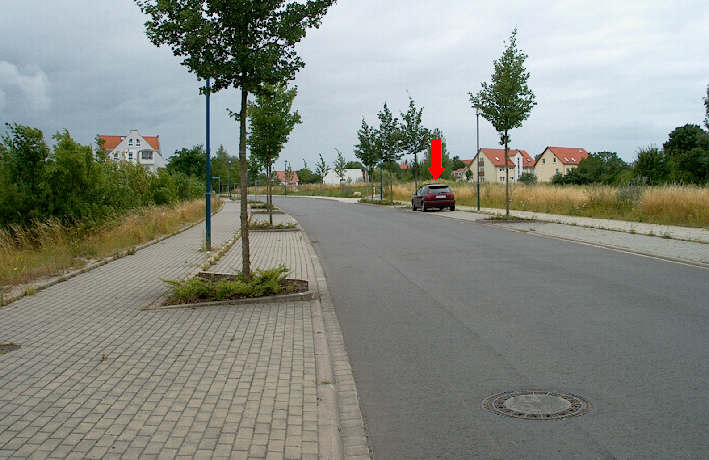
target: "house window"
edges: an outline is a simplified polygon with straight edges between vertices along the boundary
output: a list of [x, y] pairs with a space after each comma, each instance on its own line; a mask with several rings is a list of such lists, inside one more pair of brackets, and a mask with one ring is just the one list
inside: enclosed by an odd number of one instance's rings
[[152, 152], [150, 151], [142, 151], [142, 160], [152, 160], [153, 158]]
[[140, 146], [141, 144], [140, 139], [136, 139], [136, 146]]
[[[133, 152], [129, 152], [128, 154], [128, 158], [129, 160], [133, 160]], [[558, 170], [557, 171], [558, 173]]]
[[544, 159], [542, 159], [542, 164], [545, 164], [546, 160]]
[[553, 157], [553, 162], [556, 163], [556, 157]]
[[559, 169], [557, 167], [556, 170], [555, 170], [557, 174], [559, 173]]
[[128, 145], [131, 146], [133, 145], [133, 140], [131, 139], [128, 140]]
[[117, 160], [118, 158], [118, 153], [116, 152], [114, 152], [113, 155], [114, 160]]
[[505, 182], [505, 177], [500, 177], [500, 182]]

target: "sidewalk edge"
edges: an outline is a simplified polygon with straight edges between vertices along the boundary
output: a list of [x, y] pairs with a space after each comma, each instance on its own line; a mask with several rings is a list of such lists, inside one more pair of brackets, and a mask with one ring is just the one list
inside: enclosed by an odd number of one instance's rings
[[[314, 247], [306, 232], [302, 230], [304, 244], [309, 253], [316, 283], [310, 288], [318, 291], [318, 299], [313, 301], [313, 326], [315, 333], [315, 344], [318, 392], [322, 410], [319, 415], [319, 436], [320, 458], [329, 459], [344, 459], [361, 460], [373, 458], [368, 442], [352, 371], [346, 351], [338, 319], [328, 289], [325, 275]], [[341, 418], [343, 413], [347, 414], [347, 421]]]

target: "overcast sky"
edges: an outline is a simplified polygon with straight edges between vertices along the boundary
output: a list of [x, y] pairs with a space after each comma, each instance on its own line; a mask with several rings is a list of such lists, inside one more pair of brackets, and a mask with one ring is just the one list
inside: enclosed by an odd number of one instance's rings
[[[538, 103], [524, 126], [511, 132], [512, 146], [536, 155], [549, 145], [616, 151], [626, 160], [633, 161], [637, 147], [662, 143], [673, 128], [686, 123], [701, 123], [704, 115], [703, 97], [709, 80], [709, 11], [705, 0], [672, 2], [649, 0], [640, 1], [486, 2], [461, 1], [341, 0], [327, 13], [320, 29], [312, 29], [297, 49], [307, 64], [294, 81], [300, 91], [295, 103], [304, 121], [296, 127], [276, 166], [282, 170], [284, 158], [300, 169], [304, 157], [311, 167], [320, 151], [330, 163], [340, 148], [349, 161], [363, 115], [371, 125], [385, 100], [396, 113], [405, 110], [409, 94], [423, 107], [426, 126], [443, 129], [451, 152], [466, 160], [475, 154], [475, 118], [466, 93], [479, 90], [481, 81], [489, 80], [494, 60], [503, 52], [503, 42], [517, 26], [519, 47], [529, 55], [527, 66]], [[0, 0], [0, 121], [26, 124], [43, 129], [47, 137], [65, 127], [81, 143], [91, 143], [96, 134], [125, 134], [133, 127], [145, 135], [159, 135], [164, 157], [181, 147], [204, 143], [204, 97], [198, 95], [199, 83], [166, 48], [155, 48], [144, 35], [145, 18], [131, 0]], [[231, 88], [212, 96], [212, 146], [223, 144], [231, 154], [237, 154], [237, 125], [227, 116], [226, 107], [238, 110], [238, 93]], [[499, 139], [489, 123], [480, 117], [480, 147], [496, 147]]]

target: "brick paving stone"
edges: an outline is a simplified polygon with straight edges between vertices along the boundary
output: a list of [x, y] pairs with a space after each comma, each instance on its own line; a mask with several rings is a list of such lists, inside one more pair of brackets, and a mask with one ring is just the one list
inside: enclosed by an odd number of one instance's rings
[[[151, 311], [141, 310], [159, 298], [166, 289], [160, 278], [180, 279], [198, 270], [208, 255], [199, 250], [204, 237], [201, 225], [130, 255], [24, 298], [0, 310], [0, 339], [21, 344], [23, 348], [0, 356], [0, 457], [31, 456], [42, 458], [316, 458], [318, 451], [318, 394], [312, 310], [314, 302], [300, 302]], [[269, 269], [284, 263], [291, 271], [289, 276], [314, 282], [314, 272], [301, 232], [251, 232], [252, 267]], [[212, 241], [216, 248], [231, 239], [238, 228], [239, 203], [230, 201], [212, 220]], [[211, 270], [219, 273], [240, 270], [240, 240]], [[341, 372], [345, 390], [355, 392], [345, 352], [337, 352], [335, 369]], [[276, 223], [292, 220], [288, 215], [276, 215]]]

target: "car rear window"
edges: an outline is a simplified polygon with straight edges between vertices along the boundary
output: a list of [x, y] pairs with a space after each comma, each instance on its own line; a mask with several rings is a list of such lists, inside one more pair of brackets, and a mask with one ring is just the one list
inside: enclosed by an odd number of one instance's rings
[[451, 193], [449, 186], [443, 185], [435, 185], [433, 186], [428, 186], [428, 189], [430, 193]]

